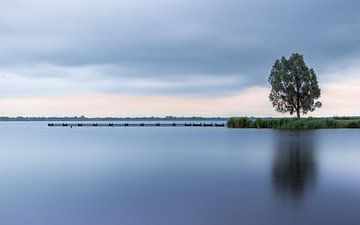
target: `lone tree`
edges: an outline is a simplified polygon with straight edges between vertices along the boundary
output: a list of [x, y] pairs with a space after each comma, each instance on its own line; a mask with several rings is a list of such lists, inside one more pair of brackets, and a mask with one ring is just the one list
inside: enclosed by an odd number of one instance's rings
[[269, 97], [275, 110], [281, 113], [285, 113], [289, 112], [292, 116], [295, 112], [298, 118], [300, 118], [300, 113], [305, 114], [323, 106], [320, 101], [315, 101], [320, 97], [321, 93], [317, 80], [315, 72], [312, 68], [310, 70], [305, 64], [303, 56], [297, 53], [293, 53], [289, 59], [283, 57], [275, 62], [273, 66], [268, 80], [272, 88]]

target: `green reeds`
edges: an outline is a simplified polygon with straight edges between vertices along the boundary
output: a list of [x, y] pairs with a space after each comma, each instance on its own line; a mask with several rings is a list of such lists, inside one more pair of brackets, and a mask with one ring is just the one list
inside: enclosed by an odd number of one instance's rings
[[272, 119], [264, 118], [259, 118], [237, 117], [230, 117], [227, 122], [227, 126], [230, 128], [264, 128], [287, 129], [292, 129], [296, 130], [305, 129], [322, 129], [345, 128], [360, 128], [360, 118], [343, 118], [339, 117], [329, 118], [315, 118], [311, 117], [307, 118], [270, 118]]

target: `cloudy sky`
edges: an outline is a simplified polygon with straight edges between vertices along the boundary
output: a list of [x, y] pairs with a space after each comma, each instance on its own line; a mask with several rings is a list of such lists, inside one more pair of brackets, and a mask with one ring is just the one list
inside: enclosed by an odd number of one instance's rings
[[268, 100], [269, 86], [266, 79], [276, 58], [298, 52], [304, 55], [307, 65], [315, 69], [322, 91], [323, 108], [311, 115], [360, 115], [360, 4], [358, 0], [271, 0], [94, 0], [90, 1], [80, 0], [0, 0], [0, 115], [17, 116], [62, 116], [66, 115], [107, 116], [164, 116], [168, 115], [185, 116], [227, 116], [236, 115], [277, 116]]

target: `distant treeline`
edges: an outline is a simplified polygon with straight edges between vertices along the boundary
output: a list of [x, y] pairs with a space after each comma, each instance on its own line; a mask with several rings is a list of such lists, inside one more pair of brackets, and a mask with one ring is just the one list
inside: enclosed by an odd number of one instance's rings
[[227, 122], [227, 126], [230, 128], [264, 128], [287, 129], [320, 129], [343, 128], [360, 128], [360, 117], [342, 117], [320, 118], [285, 118], [268, 118], [264, 119], [260, 118], [236, 117], [230, 117]]
[[222, 121], [227, 120], [227, 118], [217, 117], [177, 117], [173, 116], [159, 117], [88, 117], [82, 116], [76, 117], [78, 116], [70, 117], [6, 117], [2, 116], [4, 117], [0, 117], [0, 121], [143, 121], [188, 121], [186, 120], [193, 121], [209, 121], [207, 120], [216, 121]]

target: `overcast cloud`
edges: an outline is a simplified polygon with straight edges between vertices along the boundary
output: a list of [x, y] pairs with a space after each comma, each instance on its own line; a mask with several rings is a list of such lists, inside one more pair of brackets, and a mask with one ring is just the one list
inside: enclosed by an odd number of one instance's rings
[[256, 86], [267, 87], [267, 77], [275, 59], [296, 52], [303, 54], [308, 65], [317, 71], [321, 84], [326, 84], [339, 78], [348, 79], [341, 71], [359, 71], [360, 47], [360, 2], [356, 0], [311, 1], [279, 0], [270, 1], [264, 0], [200, 0], [196, 1], [184, 0], [121, 0], [70, 1], [22, 0], [0, 1], [0, 97], [29, 95], [40, 96], [57, 96], [87, 92], [118, 94], [185, 95], [230, 96]]

